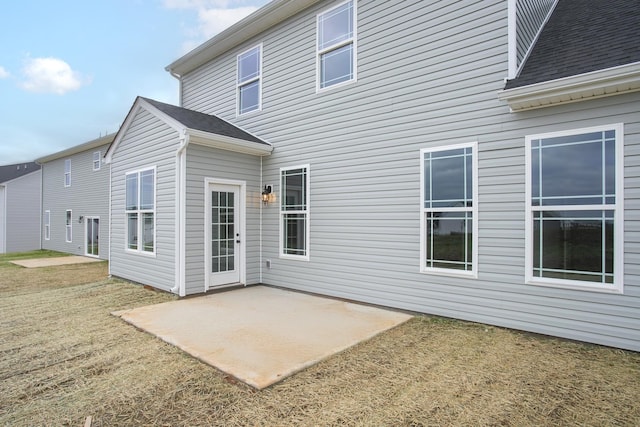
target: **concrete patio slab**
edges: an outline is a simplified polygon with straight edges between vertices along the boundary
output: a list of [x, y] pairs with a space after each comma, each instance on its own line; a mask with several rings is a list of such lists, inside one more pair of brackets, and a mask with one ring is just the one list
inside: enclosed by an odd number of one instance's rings
[[103, 261], [102, 259], [80, 256], [65, 256], [61, 257], [40, 258], [10, 261], [11, 263], [28, 268], [33, 268], [54, 266], [86, 263], [99, 262]]
[[139, 328], [154, 335], [228, 374], [258, 389], [262, 389], [334, 354], [406, 321], [412, 317], [408, 314], [291, 291], [263, 286], [252, 286], [235, 290], [112, 313]]

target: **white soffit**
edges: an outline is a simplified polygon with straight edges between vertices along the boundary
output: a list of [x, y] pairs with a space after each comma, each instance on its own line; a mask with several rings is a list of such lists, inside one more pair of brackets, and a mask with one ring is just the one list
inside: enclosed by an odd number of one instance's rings
[[621, 66], [539, 83], [500, 91], [497, 95], [499, 99], [507, 102], [512, 111], [523, 111], [591, 99], [633, 92], [640, 90], [640, 62]]

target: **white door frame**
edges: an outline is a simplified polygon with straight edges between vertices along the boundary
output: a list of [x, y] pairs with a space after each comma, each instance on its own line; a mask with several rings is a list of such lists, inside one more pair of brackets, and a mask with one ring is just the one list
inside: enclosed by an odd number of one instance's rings
[[[204, 292], [214, 288], [210, 286], [211, 272], [211, 197], [212, 187], [216, 185], [233, 186], [238, 188], [239, 197], [235, 202], [238, 215], [238, 222], [236, 232], [240, 234], [239, 238], [240, 242], [236, 254], [235, 260], [239, 274], [239, 283], [246, 286], [246, 185], [246, 181], [233, 180], [213, 178], [204, 178], [204, 235], [205, 277]], [[217, 288], [235, 285], [238, 283], [230, 283], [214, 287]]]
[[[98, 258], [100, 255], [99, 238], [100, 240], [100, 216], [93, 215], [95, 216], [84, 216], [84, 250], [85, 248], [84, 254], [85, 256]], [[95, 219], [99, 220], [98, 221], [98, 255], [93, 255], [88, 252], [88, 232], [87, 227], [90, 221]]]

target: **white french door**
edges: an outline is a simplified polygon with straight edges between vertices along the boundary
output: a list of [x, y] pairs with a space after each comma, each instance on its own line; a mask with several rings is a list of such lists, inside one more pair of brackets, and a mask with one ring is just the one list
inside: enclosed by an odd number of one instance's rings
[[205, 239], [208, 251], [205, 251], [207, 258], [207, 289], [241, 283], [243, 278], [244, 258], [244, 253], [242, 249], [243, 239], [243, 227], [242, 223], [243, 215], [242, 187], [238, 185], [215, 183], [210, 183], [206, 196], [208, 198]]

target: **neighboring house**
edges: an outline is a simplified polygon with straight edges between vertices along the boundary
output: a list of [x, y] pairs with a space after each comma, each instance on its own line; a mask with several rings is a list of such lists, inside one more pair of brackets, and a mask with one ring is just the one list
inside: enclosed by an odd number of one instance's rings
[[103, 164], [103, 157], [109, 145], [113, 141], [114, 133], [59, 152], [37, 159], [42, 168], [42, 248], [75, 254], [108, 259], [109, 231], [109, 166]]
[[0, 166], [0, 253], [19, 252], [40, 249], [40, 216], [41, 174], [40, 166], [33, 162], [10, 165]]
[[395, 1], [359, 0], [344, 1], [276, 0], [166, 67], [180, 82], [181, 108], [138, 97], [104, 159], [111, 167], [111, 273], [184, 296], [235, 284], [267, 284], [640, 351], [640, 12], [636, 1], [585, 2], [578, 0]]

